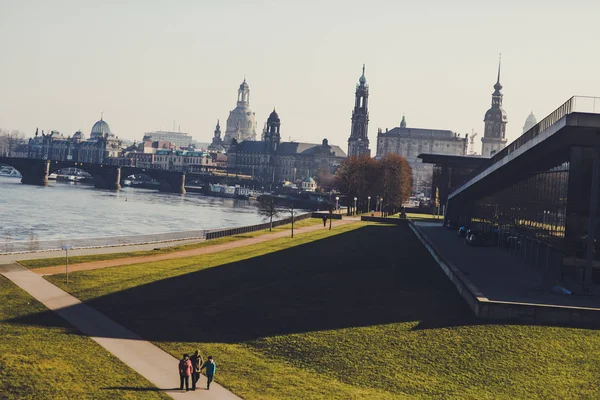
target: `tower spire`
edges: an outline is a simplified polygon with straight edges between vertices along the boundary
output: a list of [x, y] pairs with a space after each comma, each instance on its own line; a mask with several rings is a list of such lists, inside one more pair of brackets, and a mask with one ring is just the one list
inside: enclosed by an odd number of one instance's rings
[[501, 52], [499, 55], [499, 59], [498, 74], [497, 83], [500, 83], [500, 79], [501, 65]]

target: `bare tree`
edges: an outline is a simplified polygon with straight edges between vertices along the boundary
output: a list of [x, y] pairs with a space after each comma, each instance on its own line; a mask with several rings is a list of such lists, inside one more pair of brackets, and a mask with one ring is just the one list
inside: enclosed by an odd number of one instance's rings
[[25, 143], [25, 134], [17, 130], [12, 130], [0, 129], [0, 156], [9, 156], [16, 151], [18, 146]]
[[13, 251], [14, 247], [14, 245], [12, 241], [12, 236], [6, 231], [5, 231], [3, 239], [5, 243], [4, 244], [3, 248], [4, 252], [9, 253], [10, 253]]
[[28, 239], [28, 250], [34, 252], [32, 251], [37, 251], [39, 248], [38, 237], [36, 233], [32, 230], [29, 232]]
[[280, 215], [281, 210], [276, 206], [273, 197], [269, 196], [265, 196], [263, 195], [258, 198], [257, 206], [258, 210], [258, 214], [262, 216], [265, 219], [270, 219], [270, 231], [272, 231], [273, 219]]

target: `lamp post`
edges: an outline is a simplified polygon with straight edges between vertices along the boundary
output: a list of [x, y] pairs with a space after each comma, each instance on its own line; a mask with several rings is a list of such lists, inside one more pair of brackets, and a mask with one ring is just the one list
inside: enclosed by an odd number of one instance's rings
[[72, 249], [72, 246], [70, 246], [64, 245], [60, 247], [62, 248], [60, 249], [65, 250], [66, 254], [66, 283], [68, 283], [68, 250]]
[[370, 204], [371, 196], [368, 196], [368, 202], [367, 213], [369, 214], [371, 212], [370, 208]]
[[358, 214], [357, 213], [357, 197], [354, 197], [354, 215]]
[[338, 212], [339, 208], [339, 196], [336, 196], [336, 213], [340, 213]]
[[383, 217], [383, 200], [384, 200], [382, 196], [380, 199], [380, 216]]

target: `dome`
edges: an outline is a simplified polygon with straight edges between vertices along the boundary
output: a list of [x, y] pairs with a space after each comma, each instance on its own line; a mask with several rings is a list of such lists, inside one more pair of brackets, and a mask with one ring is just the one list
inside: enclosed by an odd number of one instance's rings
[[525, 133], [526, 132], [537, 124], [537, 120], [533, 113], [531, 112], [527, 118], [524, 125], [523, 129], [523, 133]]
[[526, 120], [526, 124], [530, 124], [534, 125], [537, 124], [537, 120], [534, 114], [531, 112], [529, 116], [528, 116]]
[[274, 110], [270, 115], [267, 122], [275, 122], [279, 123], [280, 121], [280, 119], [277, 113], [274, 108]]
[[102, 119], [98, 121], [93, 125], [90, 135], [90, 138], [95, 138], [104, 136], [106, 134], [112, 135], [109, 125], [103, 120]]
[[507, 116], [506, 111], [501, 108], [495, 108], [493, 107], [486, 112], [484, 121], [488, 121], [497, 120], [507, 121]]

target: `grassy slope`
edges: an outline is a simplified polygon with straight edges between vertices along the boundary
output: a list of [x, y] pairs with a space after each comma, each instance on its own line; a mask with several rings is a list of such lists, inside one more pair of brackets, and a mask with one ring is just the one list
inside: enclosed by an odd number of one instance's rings
[[[358, 229], [348, 226], [339, 228], [344, 234], [327, 238], [327, 230], [308, 234], [301, 240], [286, 239], [187, 260], [84, 272], [73, 274], [75, 282], [68, 290], [175, 355], [198, 348], [206, 355], [213, 353], [219, 366], [217, 381], [248, 399], [450, 398], [491, 399], [540, 398], [600, 398], [600, 333], [594, 330], [549, 327], [489, 324], [473, 318], [469, 309], [407, 227], [376, 226], [371, 224]], [[181, 293], [190, 293], [190, 301], [181, 307]], [[61, 276], [47, 278], [61, 286]], [[287, 248], [291, 243], [308, 242], [302, 246]], [[309, 239], [325, 238], [312, 243]]]
[[[291, 223], [273, 228], [272, 232], [268, 230], [264, 230], [237, 235], [202, 242], [183, 245], [162, 248], [158, 250], [139, 251], [107, 254], [100, 254], [69, 257], [69, 264], [76, 264], [95, 261], [109, 260], [122, 258], [163, 254], [209, 246], [217, 244], [221, 244], [264, 235], [291, 229]], [[60, 265], [64, 265], [65, 257], [57, 257], [55, 258], [50, 258], [23, 260], [18, 261], [19, 264], [31, 269]], [[293, 227], [298, 228], [320, 224], [323, 220], [316, 218], [309, 218], [295, 223]]]
[[[0, 341], [0, 399], [52, 399], [83, 398], [106, 399], [122, 398], [127, 399], [139, 398], [141, 389], [145, 399], [167, 399], [166, 395], [156, 391], [151, 384], [87, 337], [81, 336], [61, 318], [52, 313], [22, 290], [2, 276], [0, 276]], [[110, 389], [124, 387], [129, 389]]]

